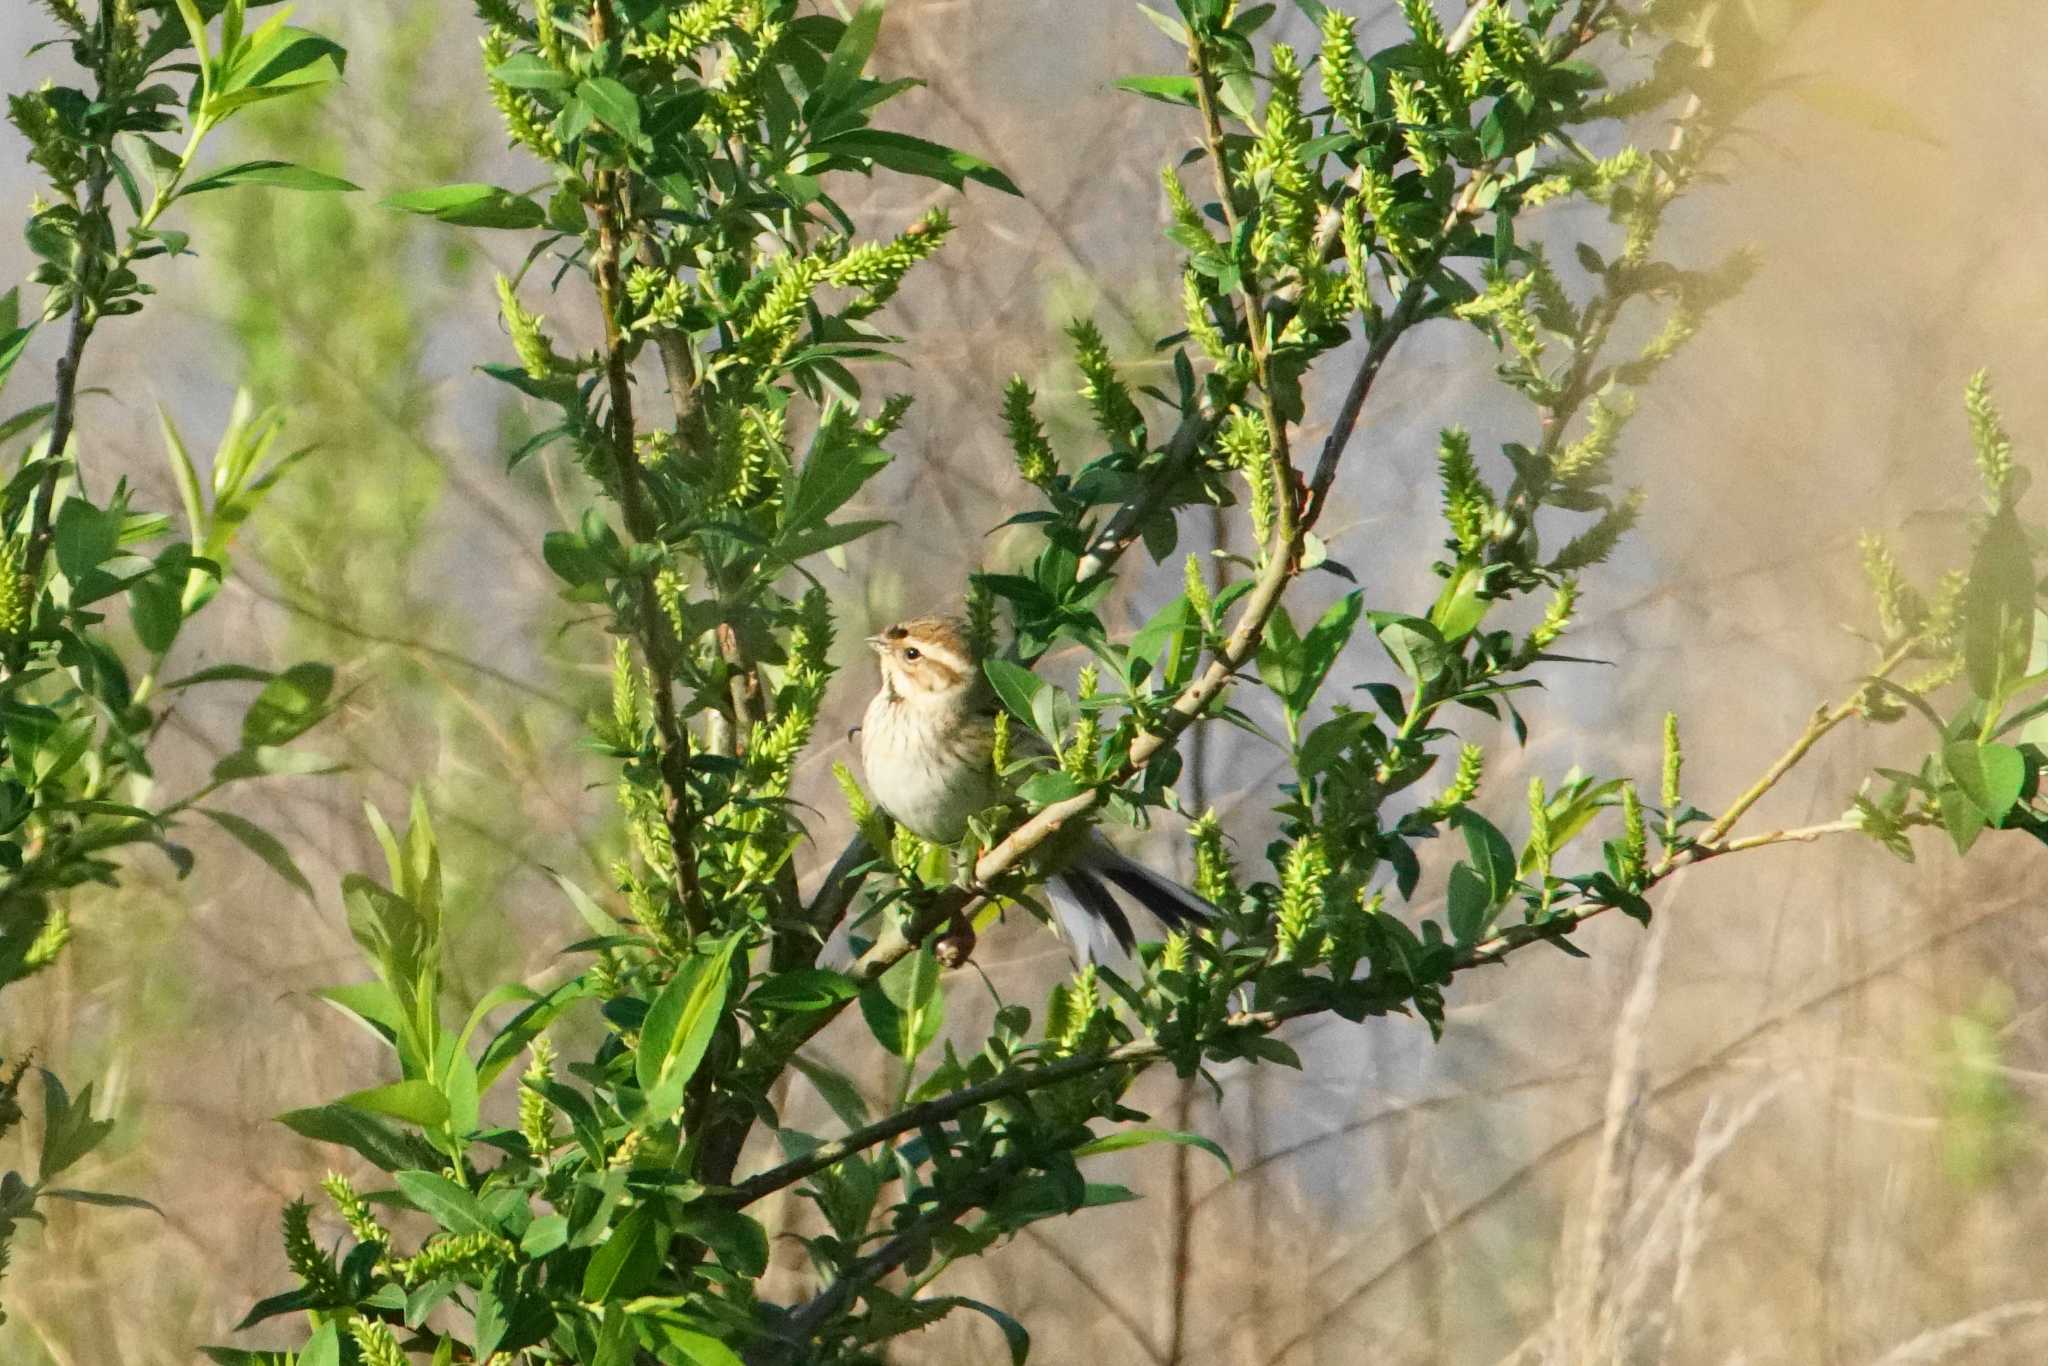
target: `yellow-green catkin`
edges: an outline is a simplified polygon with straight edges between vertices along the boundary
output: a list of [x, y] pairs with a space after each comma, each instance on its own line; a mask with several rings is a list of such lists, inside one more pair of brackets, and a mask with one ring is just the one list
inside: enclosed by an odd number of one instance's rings
[[[1100, 742], [1100, 725], [1098, 716], [1091, 710], [1084, 709], [1077, 722], [1072, 740], [1062, 757], [1062, 768], [1070, 777], [1084, 781], [1092, 776], [1097, 748]], [[1099, 685], [1099, 670], [1091, 664], [1081, 669], [1078, 680], [1079, 698], [1084, 702], [1095, 698]]]
[[1200, 557], [1190, 552], [1186, 559], [1184, 569], [1184, 591], [1190, 606], [1199, 620], [1206, 625], [1213, 624], [1214, 605]]
[[1319, 939], [1325, 888], [1331, 869], [1321, 835], [1311, 833], [1300, 838], [1289, 851], [1282, 869], [1281, 894], [1276, 923], [1276, 949], [1279, 960], [1305, 962], [1314, 959]]
[[1492, 493], [1479, 474], [1468, 434], [1463, 428], [1452, 427], [1440, 433], [1438, 459], [1443, 514], [1461, 557], [1476, 555], [1485, 546], [1495, 509]]
[[519, 1129], [536, 1161], [547, 1163], [554, 1146], [554, 1110], [542, 1089], [552, 1081], [555, 1052], [546, 1036], [537, 1036], [530, 1046], [531, 1060], [523, 1076], [519, 1097]]
[[322, 1181], [322, 1186], [357, 1243], [389, 1246], [389, 1235], [377, 1221], [367, 1202], [360, 1195], [346, 1177], [331, 1171]]
[[1663, 725], [1663, 751], [1661, 789], [1662, 804], [1668, 814], [1675, 815], [1681, 804], [1681, 783], [1683, 758], [1678, 719], [1675, 712], [1667, 712]]
[[513, 1258], [516, 1249], [508, 1240], [486, 1231], [437, 1237], [413, 1257], [391, 1261], [390, 1269], [405, 1285], [416, 1286], [444, 1277], [487, 1275]]
[[1647, 868], [1648, 855], [1647, 838], [1642, 806], [1633, 783], [1624, 782], [1622, 792], [1624, 837], [1622, 859], [1624, 880], [1633, 884]]
[[849, 767], [842, 761], [835, 761], [832, 771], [834, 779], [840, 789], [855, 827], [875, 850], [880, 851], [886, 843], [881, 818]]
[[1966, 388], [1965, 405], [1969, 417], [1976, 458], [1988, 502], [1995, 510], [2006, 506], [2012, 498], [2014, 469], [2011, 441], [2003, 426], [2000, 415], [1992, 400], [1988, 372], [1980, 370], [1971, 377]]
[[1472, 800], [1478, 793], [1483, 774], [1485, 755], [1484, 747], [1474, 744], [1462, 744], [1453, 778], [1439, 794], [1422, 808], [1423, 813], [1432, 819], [1445, 819], [1460, 806]]
[[349, 1320], [348, 1330], [356, 1344], [363, 1366], [409, 1366], [408, 1359], [388, 1325], [380, 1321], [361, 1318]]
[[1543, 617], [1527, 637], [1527, 652], [1532, 656], [1554, 644], [1570, 626], [1576, 605], [1577, 589], [1575, 579], [1567, 577], [1559, 582], [1547, 606]]
[[1003, 404], [1003, 416], [1019, 475], [1038, 488], [1050, 487], [1058, 473], [1058, 465], [1045, 431], [1035, 412], [1036, 394], [1022, 376], [1013, 376], [1006, 387]]
[[1000, 774], [1007, 769], [1011, 758], [1011, 726], [1009, 712], [999, 711], [992, 720], [991, 769]]
[[1635, 412], [1635, 400], [1631, 394], [1623, 393], [1612, 398], [1596, 397], [1592, 402], [1586, 431], [1579, 439], [1566, 447], [1554, 461], [1553, 471], [1558, 483], [1569, 488], [1581, 490], [1596, 486], [1605, 476], [1614, 454], [1620, 433]]
[[575, 368], [557, 354], [542, 327], [543, 317], [526, 309], [520, 302], [509, 278], [500, 273], [496, 278], [496, 287], [500, 303], [502, 319], [522, 367], [533, 379], [544, 379], [572, 372]]
[[25, 632], [31, 624], [35, 599], [35, 585], [25, 572], [29, 538], [25, 533], [8, 535], [0, 545], [0, 637], [13, 638]]
[[1234, 906], [1237, 898], [1233, 864], [1224, 840], [1220, 819], [1212, 807], [1193, 823], [1190, 830], [1195, 862], [1195, 891], [1211, 904], [1226, 908]]
[[1334, 8], [1328, 8], [1322, 14], [1320, 62], [1322, 87], [1331, 111], [1354, 134], [1363, 133], [1370, 121], [1359, 96], [1364, 70], [1357, 43], [1355, 18]]
[[886, 243], [867, 243], [856, 246], [830, 265], [822, 278], [831, 285], [859, 290], [861, 295], [846, 310], [848, 316], [861, 317], [877, 310], [892, 297], [910, 269], [936, 252], [952, 231], [952, 222], [944, 208], [934, 207], [903, 233]]
[[1531, 779], [1528, 794], [1528, 805], [1530, 824], [1529, 851], [1539, 874], [1548, 878], [1553, 857], [1552, 836], [1545, 785], [1542, 778], [1538, 776]]
[[1098, 431], [1114, 445], [1127, 445], [1142, 420], [1128, 388], [1119, 376], [1100, 331], [1090, 319], [1075, 319], [1067, 329], [1082, 378], [1079, 394], [1088, 402]]
[[1926, 602], [1907, 580], [1890, 548], [1880, 536], [1866, 532], [1858, 539], [1864, 570], [1876, 601], [1880, 624], [1888, 641], [1903, 641], [1921, 633], [1928, 623], [1929, 609]]
[[1270, 541], [1274, 520], [1277, 489], [1272, 465], [1270, 440], [1263, 416], [1239, 407], [1231, 411], [1218, 436], [1219, 445], [1246, 481], [1250, 496], [1250, 510], [1257, 540], [1263, 546]]

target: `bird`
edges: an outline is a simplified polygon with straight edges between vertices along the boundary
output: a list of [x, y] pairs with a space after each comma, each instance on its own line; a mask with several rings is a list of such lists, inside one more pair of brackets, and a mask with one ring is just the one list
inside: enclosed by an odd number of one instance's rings
[[[861, 762], [872, 798], [893, 819], [927, 842], [951, 846], [966, 836], [969, 817], [1005, 801], [1011, 789], [992, 764], [998, 701], [977, 659], [964, 622], [945, 616], [925, 616], [900, 621], [866, 639], [878, 659], [881, 681], [858, 730]], [[1059, 850], [1045, 888], [1058, 928], [1084, 962], [1113, 962], [1112, 943], [1130, 956], [1138, 939], [1131, 920], [1111, 889], [1122, 893], [1169, 929], [1187, 930], [1215, 919], [1218, 909], [1191, 890], [1125, 856], [1091, 829]]]

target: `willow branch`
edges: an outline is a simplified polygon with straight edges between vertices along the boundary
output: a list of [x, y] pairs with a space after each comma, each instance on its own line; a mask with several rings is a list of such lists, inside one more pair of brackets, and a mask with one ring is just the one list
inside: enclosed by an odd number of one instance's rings
[[750, 1353], [749, 1360], [763, 1363], [788, 1359], [781, 1354], [787, 1349], [808, 1350], [824, 1324], [848, 1308], [855, 1295], [901, 1266], [929, 1243], [932, 1234], [973, 1211], [1029, 1165], [1022, 1156], [1013, 1153], [968, 1179], [959, 1189], [916, 1218], [876, 1250], [851, 1264], [825, 1289], [792, 1311], [774, 1343]]
[[[610, 442], [621, 508], [628, 530], [637, 542], [659, 543], [661, 528], [645, 487], [637, 451], [630, 376], [625, 343], [617, 318], [623, 291], [620, 276], [622, 241], [620, 222], [621, 174], [610, 170], [596, 173], [591, 207], [598, 226], [598, 242], [593, 271], [603, 322], [607, 384], [610, 402]], [[688, 789], [690, 740], [677, 711], [674, 694], [679, 652], [651, 575], [642, 573], [635, 579], [641, 642], [653, 679], [653, 696], [660, 747], [659, 768], [664, 789], [664, 821], [683, 893], [685, 921], [693, 935], [705, 932], [709, 923], [698, 878], [692, 835], [695, 820]], [[593, 33], [601, 43], [609, 7], [600, 2], [593, 10]]]

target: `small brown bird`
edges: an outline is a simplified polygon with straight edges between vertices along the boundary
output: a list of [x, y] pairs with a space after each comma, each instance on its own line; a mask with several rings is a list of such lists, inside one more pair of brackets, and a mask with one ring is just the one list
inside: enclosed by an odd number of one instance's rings
[[[999, 707], [960, 622], [942, 617], [921, 617], [900, 622], [867, 639], [878, 658], [883, 686], [868, 706], [860, 733], [861, 758], [870, 791], [884, 810], [919, 837], [938, 844], [954, 844], [965, 835], [969, 817], [1001, 802], [1007, 794], [1006, 782], [993, 768], [994, 719]], [[1210, 920], [1216, 909], [1188, 889], [1132, 861], [1090, 830], [1067, 851], [1045, 886], [1063, 932], [1084, 960], [1104, 961], [1112, 938], [1128, 955], [1137, 940], [1130, 919], [1109, 888], [1123, 892], [1169, 928], [1183, 928]]]

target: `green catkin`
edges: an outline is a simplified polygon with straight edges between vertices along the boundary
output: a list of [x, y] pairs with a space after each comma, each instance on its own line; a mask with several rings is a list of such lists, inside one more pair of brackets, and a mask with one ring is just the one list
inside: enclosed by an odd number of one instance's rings
[[1438, 455], [1443, 514], [1461, 556], [1475, 556], [1484, 547], [1495, 509], [1494, 497], [1478, 473], [1468, 434], [1462, 428], [1449, 428], [1441, 434]]
[[330, 1257], [317, 1246], [310, 1229], [311, 1204], [301, 1198], [286, 1205], [282, 1215], [283, 1239], [288, 1263], [317, 1302], [334, 1303], [342, 1298], [342, 1286], [339, 1273]]
[[1889, 641], [1902, 641], [1919, 634], [1928, 625], [1929, 609], [1925, 601], [1906, 579], [1891, 550], [1880, 536], [1866, 532], [1858, 539], [1864, 571], [1875, 598], [1881, 627]]
[[1581, 569], [1602, 563], [1611, 555], [1621, 539], [1639, 518], [1645, 496], [1641, 489], [1631, 489], [1587, 530], [1567, 544], [1550, 565], [1553, 570], [1566, 571]]
[[1662, 803], [1668, 815], [1675, 815], [1681, 803], [1681, 785], [1683, 758], [1677, 714], [1667, 711], [1663, 727], [1663, 752], [1661, 790]]
[[389, 1246], [389, 1235], [377, 1221], [367, 1202], [359, 1194], [348, 1179], [339, 1173], [329, 1172], [321, 1184], [357, 1243]]
[[1250, 494], [1250, 510], [1257, 541], [1263, 546], [1271, 540], [1275, 512], [1276, 488], [1271, 459], [1270, 441], [1263, 416], [1240, 408], [1232, 411], [1219, 433], [1218, 444], [1231, 463], [1245, 478]]
[[519, 1098], [519, 1130], [536, 1160], [545, 1163], [554, 1146], [554, 1111], [542, 1089], [552, 1081], [555, 1054], [552, 1044], [542, 1035], [530, 1044], [531, 1062], [523, 1075]]
[[1036, 394], [1022, 376], [1013, 376], [1006, 387], [1003, 404], [1003, 417], [1019, 474], [1029, 483], [1042, 489], [1050, 487], [1058, 475], [1058, 466], [1042, 424], [1035, 412]]
[[1540, 875], [1547, 878], [1550, 872], [1553, 850], [1545, 787], [1542, 777], [1531, 778], [1528, 794], [1528, 805], [1530, 824], [1529, 849]]
[[1477, 795], [1483, 775], [1485, 752], [1483, 747], [1472, 744], [1463, 744], [1460, 749], [1455, 772], [1451, 782], [1434, 798], [1420, 809], [1424, 815], [1435, 820], [1445, 819], [1460, 806], [1469, 802]]
[[349, 1321], [348, 1330], [358, 1349], [362, 1366], [409, 1366], [407, 1357], [388, 1326], [380, 1321], [357, 1318]]
[[1363, 134], [1370, 121], [1359, 95], [1365, 69], [1357, 46], [1356, 19], [1334, 8], [1324, 10], [1321, 22], [1321, 81], [1326, 99], [1334, 116], [1353, 134]]
[[1642, 806], [1633, 783], [1624, 782], [1622, 791], [1624, 834], [1622, 860], [1624, 881], [1632, 885], [1640, 878], [1647, 867], [1647, 839]]
[[1184, 590], [1190, 606], [1203, 623], [1210, 623], [1213, 619], [1214, 605], [1200, 558], [1191, 552], [1186, 559], [1184, 569]]
[[1323, 907], [1324, 889], [1330, 873], [1329, 859], [1320, 835], [1310, 834], [1299, 839], [1290, 850], [1282, 870], [1281, 895], [1276, 924], [1276, 955], [1281, 960], [1304, 962], [1314, 959]]
[[2014, 469], [2012, 444], [1992, 399], [1988, 372], [1981, 370], [1971, 376], [1966, 389], [1965, 404], [1969, 418], [1976, 459], [1988, 503], [1996, 510], [2004, 507], [2011, 501]]
[[1543, 617], [1527, 638], [1526, 653], [1532, 657], [1556, 642], [1570, 626], [1576, 604], [1577, 592], [1576, 579], [1564, 578], [1557, 586], [1547, 606]]
[[16, 638], [26, 631], [31, 624], [35, 602], [35, 585], [25, 572], [29, 537], [24, 534], [9, 535], [0, 546], [0, 638]]
[[1131, 443], [1142, 420], [1128, 388], [1118, 375], [1100, 331], [1090, 319], [1076, 319], [1067, 328], [1074, 349], [1076, 365], [1083, 376], [1079, 394], [1089, 403], [1097, 430], [1114, 445], [1123, 446]]

